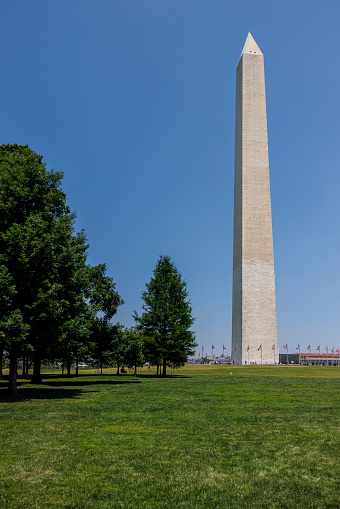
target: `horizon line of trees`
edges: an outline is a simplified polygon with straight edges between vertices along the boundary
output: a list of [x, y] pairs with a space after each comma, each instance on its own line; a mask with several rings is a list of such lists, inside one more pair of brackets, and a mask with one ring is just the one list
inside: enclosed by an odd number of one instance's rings
[[195, 345], [195, 334], [189, 330], [194, 321], [185, 282], [169, 256], [160, 256], [151, 279], [142, 295], [144, 303], [142, 316], [134, 315], [137, 327], [128, 329], [111, 322], [123, 300], [118, 293], [112, 278], [108, 276], [106, 264], [92, 266], [87, 263], [88, 246], [85, 231], [75, 232], [75, 215], [66, 204], [66, 194], [61, 190], [62, 173], [54, 170], [47, 170], [41, 156], [32, 151], [28, 146], [12, 145], [0, 145], [0, 374], [1, 378], [4, 354], [9, 360], [9, 395], [17, 395], [17, 360], [22, 358], [23, 370], [26, 374], [29, 361], [33, 364], [32, 383], [42, 383], [41, 372], [41, 360], [60, 361], [69, 373], [71, 364], [92, 359], [100, 365], [118, 365], [126, 364], [137, 367], [147, 361], [154, 365], [162, 366], [162, 375], [166, 376], [166, 365], [183, 365]]
[[[57, 365], [61, 367], [62, 375], [71, 376], [72, 368], [76, 377], [79, 373], [79, 366], [85, 366], [99, 369], [102, 375], [104, 367], [116, 368], [116, 374], [118, 375], [124, 372], [124, 368], [134, 369], [134, 374], [137, 374], [137, 368], [144, 365], [157, 366], [157, 376], [162, 374], [163, 358], [155, 358], [153, 344], [153, 340], [145, 336], [133, 327], [128, 328], [119, 323], [111, 324], [107, 331], [105, 346], [103, 343], [103, 335], [94, 336], [89, 342], [79, 343], [78, 347], [79, 355], [69, 355], [69, 351], [65, 357], [61, 351], [59, 355], [48, 355], [40, 360], [40, 368], [53, 365]], [[41, 378], [37, 381], [34, 375], [34, 359], [35, 355], [32, 345], [26, 345], [17, 358], [17, 376], [26, 377], [32, 375], [32, 383], [43, 383]], [[10, 353], [2, 349], [1, 354], [2, 358], [0, 364], [0, 380], [4, 379], [3, 370], [10, 368]], [[167, 361], [167, 366], [172, 367], [180, 367], [184, 363]]]

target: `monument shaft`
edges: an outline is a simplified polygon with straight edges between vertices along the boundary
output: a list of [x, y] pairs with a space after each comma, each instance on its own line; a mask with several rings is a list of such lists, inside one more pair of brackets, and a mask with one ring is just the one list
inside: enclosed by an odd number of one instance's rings
[[255, 364], [278, 363], [279, 358], [277, 324], [271, 207], [268, 150], [264, 65], [264, 56], [249, 32], [236, 72], [236, 99], [235, 144], [233, 265], [232, 344], [232, 352], [233, 362], [237, 364]]

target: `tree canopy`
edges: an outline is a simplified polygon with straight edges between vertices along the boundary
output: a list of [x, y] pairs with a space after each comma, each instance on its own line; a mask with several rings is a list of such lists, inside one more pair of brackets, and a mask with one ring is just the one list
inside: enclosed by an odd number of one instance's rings
[[140, 317], [135, 311], [134, 317], [138, 328], [146, 337], [152, 338], [152, 353], [154, 358], [159, 358], [163, 365], [162, 377], [165, 377], [167, 364], [178, 366], [183, 365], [197, 344], [195, 340], [195, 334], [190, 329], [193, 324], [192, 307], [188, 298], [187, 284], [168, 255], [160, 255], [154, 270], [150, 282], [146, 284], [146, 290], [142, 293], [143, 305], [143, 312]]
[[[47, 170], [42, 158], [27, 146], [11, 145], [1, 145], [0, 150], [0, 339], [1, 352], [6, 349], [10, 356], [10, 393], [16, 394], [16, 366], [18, 356], [28, 350], [34, 350], [34, 366], [33, 381], [40, 382], [40, 364], [42, 358], [60, 358], [69, 362], [90, 344], [89, 339], [94, 329], [93, 323], [99, 319], [105, 322], [111, 319], [123, 302], [116, 290], [112, 278], [106, 275], [106, 264], [92, 267], [86, 263], [88, 246], [84, 232], [76, 233], [74, 228], [75, 214], [71, 212], [66, 202], [66, 194], [61, 190], [62, 172]], [[93, 343], [98, 338], [91, 338]]]

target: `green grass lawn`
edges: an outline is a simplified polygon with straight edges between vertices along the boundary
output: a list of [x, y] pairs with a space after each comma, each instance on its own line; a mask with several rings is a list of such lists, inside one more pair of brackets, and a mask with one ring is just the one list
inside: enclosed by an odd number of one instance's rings
[[340, 507], [340, 450], [339, 446], [340, 368], [334, 367], [190, 366], [181, 369], [167, 379], [157, 379], [144, 368], [136, 379], [126, 375], [117, 377], [108, 370], [102, 377], [87, 369], [77, 378], [65, 378], [52, 373], [44, 374], [44, 386], [32, 386], [28, 380], [18, 380], [22, 399], [8, 400], [6, 394], [6, 381], [0, 382], [0, 508], [155, 508], [302, 507], [311, 508]]

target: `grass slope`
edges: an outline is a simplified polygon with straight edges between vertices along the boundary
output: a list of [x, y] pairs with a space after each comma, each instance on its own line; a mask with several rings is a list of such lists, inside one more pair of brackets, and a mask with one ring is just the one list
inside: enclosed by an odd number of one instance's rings
[[99, 376], [89, 370], [77, 378], [63, 378], [50, 374], [45, 376], [44, 386], [33, 386], [23, 379], [19, 387], [22, 400], [7, 400], [5, 382], [0, 382], [0, 431], [1, 445], [0, 472], [0, 507], [5, 508], [153, 508], [304, 507], [309, 508], [340, 507], [339, 460], [340, 368], [329, 367], [193, 366], [177, 370], [176, 375], [164, 380], [155, 378], [145, 368], [137, 379], [109, 374]]

